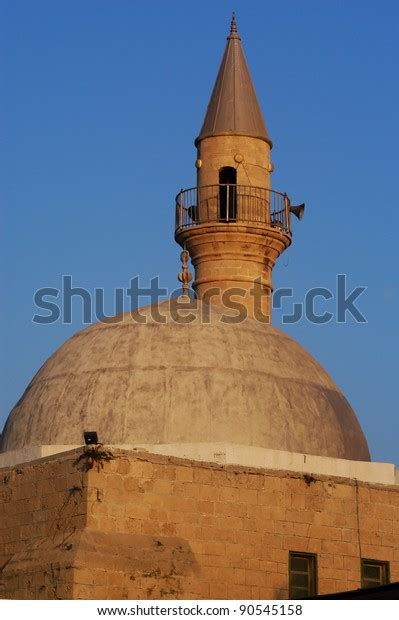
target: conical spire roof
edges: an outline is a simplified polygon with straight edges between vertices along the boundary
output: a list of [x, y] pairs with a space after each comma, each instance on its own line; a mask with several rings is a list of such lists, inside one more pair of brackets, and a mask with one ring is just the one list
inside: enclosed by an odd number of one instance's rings
[[234, 13], [227, 42], [222, 61], [211, 96], [203, 124], [195, 143], [208, 136], [225, 134], [253, 136], [264, 140], [272, 146], [259, 104], [237, 30]]

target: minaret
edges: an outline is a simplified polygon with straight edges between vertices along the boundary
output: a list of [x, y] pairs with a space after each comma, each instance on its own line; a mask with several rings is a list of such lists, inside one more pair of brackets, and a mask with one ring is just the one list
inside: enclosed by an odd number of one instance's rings
[[273, 169], [270, 157], [271, 143], [244, 55], [234, 15], [229, 36], [201, 130], [195, 141], [197, 152], [197, 186], [180, 192], [176, 198], [176, 241], [189, 252], [195, 271], [194, 288], [199, 298], [224, 305], [230, 301], [239, 301], [245, 306], [248, 316], [270, 321], [271, 315], [272, 271], [277, 258], [291, 243], [291, 212], [302, 215], [303, 207], [292, 208], [287, 195], [270, 189], [270, 175]]

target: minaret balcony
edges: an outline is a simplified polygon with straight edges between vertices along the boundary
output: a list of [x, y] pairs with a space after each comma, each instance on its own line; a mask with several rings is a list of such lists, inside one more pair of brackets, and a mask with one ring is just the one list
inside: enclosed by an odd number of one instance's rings
[[269, 189], [251, 186], [227, 184], [220, 184], [189, 188], [180, 191], [176, 197], [176, 226], [175, 231], [178, 235], [182, 230], [206, 224], [252, 224], [270, 227], [291, 236], [290, 210], [291, 206], [288, 196], [284, 193]]

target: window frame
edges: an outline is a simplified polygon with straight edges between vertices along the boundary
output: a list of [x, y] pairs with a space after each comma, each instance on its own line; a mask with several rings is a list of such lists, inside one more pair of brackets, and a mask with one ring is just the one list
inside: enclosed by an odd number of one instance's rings
[[[361, 558], [361, 564], [360, 568], [361, 576], [361, 588], [366, 589], [372, 587], [376, 587], [390, 583], [390, 565], [389, 561], [383, 560], [379, 560], [367, 558]], [[381, 581], [373, 581], [375, 580], [365, 578], [364, 572], [364, 568], [367, 564], [384, 569], [384, 579]]]
[[[289, 597], [292, 601], [300, 598], [292, 596], [294, 589], [304, 590], [302, 598], [312, 597], [318, 595], [318, 573], [317, 554], [297, 551], [289, 551], [288, 565], [289, 587]], [[292, 566], [292, 560], [296, 558], [308, 560], [308, 572], [293, 571]], [[293, 576], [296, 574], [308, 574], [308, 588], [305, 593], [305, 589], [293, 584]]]

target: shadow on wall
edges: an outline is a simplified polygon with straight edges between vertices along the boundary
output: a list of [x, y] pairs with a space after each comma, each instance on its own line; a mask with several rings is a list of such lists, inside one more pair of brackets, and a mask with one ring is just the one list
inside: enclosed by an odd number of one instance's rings
[[[82, 535], [76, 558], [76, 566], [90, 568], [93, 572], [94, 583], [101, 583], [101, 573], [107, 571], [107, 583], [111, 584], [113, 579], [117, 580], [118, 586], [124, 590], [113, 595], [112, 588], [104, 587], [104, 599], [118, 598], [122, 593], [122, 598], [153, 599], [177, 599], [189, 596], [198, 596], [195, 585], [195, 578], [201, 571], [188, 542], [178, 537], [147, 536], [140, 534], [108, 533], [86, 530]], [[78, 574], [76, 579], [80, 582]]]

